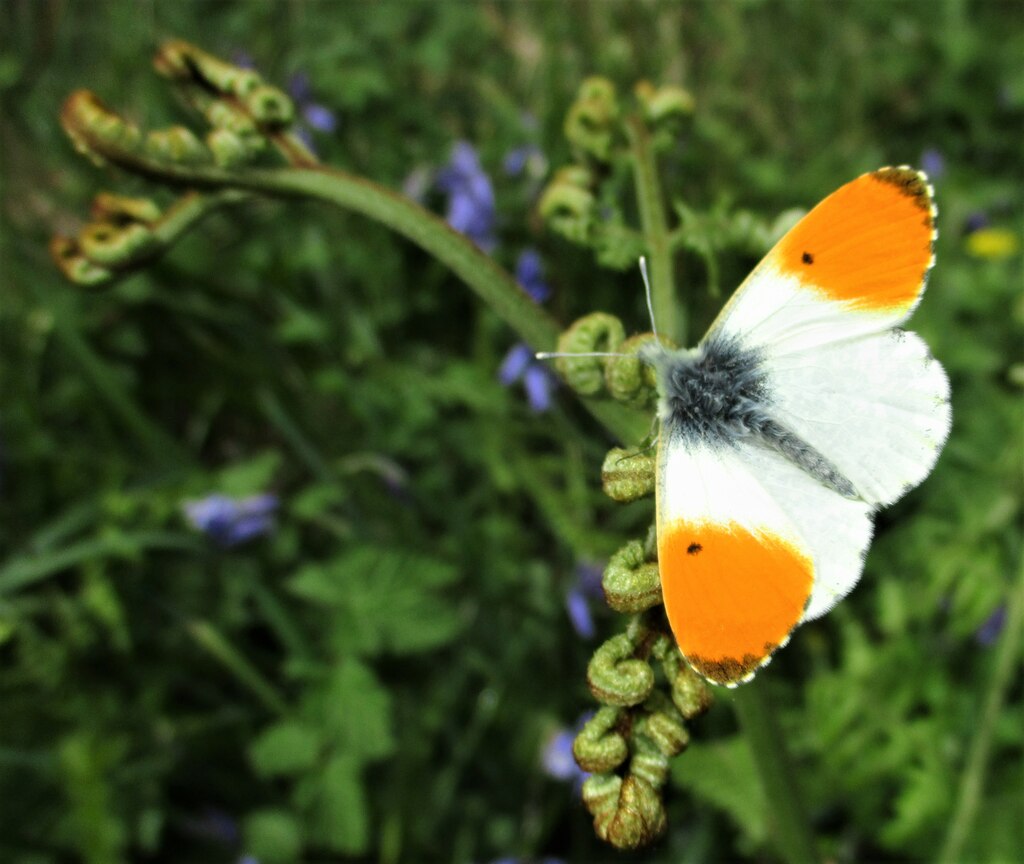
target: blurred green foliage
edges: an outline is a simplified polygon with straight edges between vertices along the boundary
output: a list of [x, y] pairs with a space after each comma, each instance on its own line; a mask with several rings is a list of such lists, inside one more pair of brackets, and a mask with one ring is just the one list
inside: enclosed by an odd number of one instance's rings
[[[73, 232], [100, 186], [135, 195], [154, 191], [77, 159], [56, 121], [64, 96], [85, 85], [137, 121], [158, 126], [182, 117], [147, 64], [158, 41], [177, 35], [228, 58], [246, 55], [271, 82], [307, 74], [314, 101], [336, 114], [337, 130], [310, 133], [321, 159], [394, 188], [445, 163], [455, 140], [472, 141], [496, 186], [500, 261], [509, 269], [524, 246], [540, 248], [555, 295], [548, 305], [564, 320], [601, 308], [645, 329], [640, 279], [601, 268], [586, 252], [540, 229], [537, 182], [501, 171], [510, 150], [536, 144], [552, 169], [570, 161], [562, 123], [583, 78], [601, 73], [627, 93], [638, 79], [686, 86], [697, 112], [664, 164], [664, 194], [691, 237], [675, 263], [693, 333], [699, 333], [764, 248], [757, 231], [738, 231], [738, 211], [762, 226], [876, 166], [932, 160], [939, 210], [938, 265], [913, 323], [952, 375], [954, 432], [931, 479], [881, 517], [863, 583], [833, 614], [802, 629], [762, 677], [772, 689], [822, 849], [834, 861], [933, 859], [941, 848], [994, 671], [993, 615], [1007, 604], [1021, 572], [1022, 293], [1020, 135], [1024, 119], [1024, 25], [1017, 2], [822, 3], [782, 0], [717, 3], [185, 3], [9, 0], [0, 10], [0, 154], [0, 860], [36, 864], [137, 861], [485, 861], [502, 857], [619, 860], [597, 841], [572, 789], [545, 775], [540, 755], [550, 735], [590, 706], [584, 675], [592, 646], [575, 634], [563, 605], [579, 561], [601, 560], [650, 522], [650, 503], [613, 506], [596, 482], [608, 440], [567, 394], [539, 417], [495, 376], [513, 336], [444, 269], [379, 226], [320, 206], [258, 201], [213, 216], [154, 267], [101, 293], [68, 286], [45, 252], [51, 234]], [[763, 788], [725, 699], [691, 730], [695, 743], [674, 762], [668, 836], [642, 860], [700, 861], [762, 856], [768, 831]], [[989, 769], [963, 860], [1004, 862], [1024, 855], [1021, 685], [1018, 673], [995, 727]], [[273, 491], [282, 503], [273, 535], [232, 549], [220, 549], [187, 526], [180, 505], [214, 491], [238, 496]], [[1004, 255], [965, 236], [981, 220], [1012, 238]], [[598, 609], [598, 632], [611, 635], [615, 616]]]

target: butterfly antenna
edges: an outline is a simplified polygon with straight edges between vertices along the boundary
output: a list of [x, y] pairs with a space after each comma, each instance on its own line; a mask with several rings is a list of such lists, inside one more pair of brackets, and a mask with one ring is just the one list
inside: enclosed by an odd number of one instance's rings
[[[620, 357], [628, 355], [619, 352], [535, 352], [535, 358], [542, 360], [563, 357]], [[645, 257], [641, 256], [639, 260], [639, 264], [645, 288], [646, 299], [651, 322], [652, 331], [657, 342], [658, 336], [654, 321], [651, 287]]]
[[651, 285], [647, 268], [646, 256], [640, 256], [639, 261], [639, 265], [645, 288], [645, 294], [651, 325], [652, 332], [655, 337], [655, 341], [659, 341], [655, 321], [653, 306]]
[[627, 355], [620, 352], [536, 352], [534, 357], [542, 360], [563, 357], [622, 357]]

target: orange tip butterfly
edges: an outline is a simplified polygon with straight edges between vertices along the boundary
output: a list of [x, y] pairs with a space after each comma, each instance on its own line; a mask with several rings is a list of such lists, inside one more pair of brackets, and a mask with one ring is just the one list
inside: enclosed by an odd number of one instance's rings
[[664, 604], [678, 647], [692, 668], [709, 681], [730, 687], [749, 681], [800, 624], [823, 616], [858, 583], [871, 537], [873, 513], [919, 484], [931, 470], [951, 428], [950, 389], [946, 374], [917, 334], [898, 329], [919, 302], [934, 258], [936, 208], [926, 175], [903, 166], [883, 168], [859, 177], [824, 199], [784, 236], [739, 287], [695, 349], [671, 350], [656, 340], [641, 349], [641, 358], [656, 369], [660, 421], [656, 486], [658, 557]]

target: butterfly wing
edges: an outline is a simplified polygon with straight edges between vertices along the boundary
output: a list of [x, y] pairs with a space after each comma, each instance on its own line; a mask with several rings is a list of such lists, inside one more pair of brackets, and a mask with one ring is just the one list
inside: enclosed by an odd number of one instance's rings
[[862, 176], [827, 197], [782, 238], [733, 296], [704, 339], [723, 336], [760, 352], [767, 377], [767, 413], [827, 458], [850, 481], [859, 497], [875, 505], [889, 504], [923, 480], [936, 461], [950, 427], [949, 383], [943, 370], [917, 335], [892, 329], [906, 319], [921, 298], [932, 262], [936, 211], [926, 176], [908, 167], [882, 169]]
[[[950, 424], [949, 385], [945, 374], [918, 336], [895, 329], [919, 303], [933, 259], [936, 212], [926, 177], [908, 167], [882, 169], [856, 179], [829, 196], [783, 237], [734, 294], [700, 345], [731, 345], [758, 357], [758, 404], [766, 417], [789, 437], [783, 447], [752, 434], [715, 442], [662, 423], [658, 483], [659, 562], [667, 614], [683, 655], [707, 679], [732, 686], [750, 677], [788, 637], [794, 626], [824, 614], [857, 583], [871, 535], [872, 510], [897, 499], [929, 473], [947, 436]], [[793, 441], [806, 446], [834, 481], [829, 486], [793, 462]]]
[[835, 592], [822, 593], [821, 585], [852, 585], [858, 578], [871, 533], [870, 505], [840, 496], [775, 451], [753, 442], [713, 444], [672, 428], [663, 428], [659, 448], [657, 503], [659, 565], [665, 608], [680, 650], [694, 669], [711, 681], [731, 687], [750, 678], [788, 638], [814, 604], [835, 602]]

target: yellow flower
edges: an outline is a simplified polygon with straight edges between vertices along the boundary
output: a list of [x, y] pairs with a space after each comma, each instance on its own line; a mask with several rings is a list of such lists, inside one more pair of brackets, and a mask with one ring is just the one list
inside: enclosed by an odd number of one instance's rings
[[1018, 238], [1015, 232], [1007, 228], [988, 227], [977, 230], [969, 234], [966, 239], [967, 253], [974, 257], [999, 260], [1013, 256], [1018, 252], [1019, 246]]

